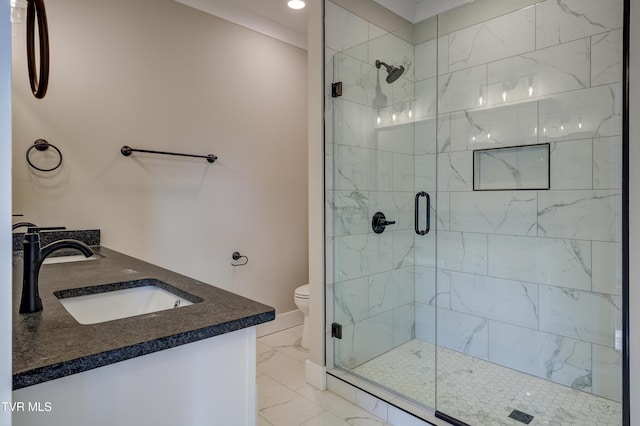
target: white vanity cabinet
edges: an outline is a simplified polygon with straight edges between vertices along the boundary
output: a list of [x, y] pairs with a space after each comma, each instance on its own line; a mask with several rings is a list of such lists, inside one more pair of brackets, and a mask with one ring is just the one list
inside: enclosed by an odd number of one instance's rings
[[[13, 426], [207, 426], [211, 425], [240, 426], [256, 424], [256, 326], [239, 330], [86, 371], [13, 391]], [[23, 402], [23, 411], [19, 409], [17, 402]]]

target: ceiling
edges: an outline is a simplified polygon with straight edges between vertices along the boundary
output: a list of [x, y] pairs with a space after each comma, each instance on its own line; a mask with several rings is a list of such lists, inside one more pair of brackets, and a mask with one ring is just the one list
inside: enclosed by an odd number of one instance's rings
[[[287, 0], [176, 0], [176, 1], [272, 37], [307, 50], [307, 16], [306, 9], [296, 10], [290, 9], [287, 5]], [[373, 0], [409, 21], [414, 23], [473, 0]]]
[[307, 49], [307, 16], [306, 9], [296, 10], [290, 9], [287, 5], [287, 0], [175, 0], [179, 2], [272, 37], [304, 49]]
[[425, 19], [474, 0], [373, 0], [377, 3], [394, 12], [410, 22], [415, 23], [422, 21]]

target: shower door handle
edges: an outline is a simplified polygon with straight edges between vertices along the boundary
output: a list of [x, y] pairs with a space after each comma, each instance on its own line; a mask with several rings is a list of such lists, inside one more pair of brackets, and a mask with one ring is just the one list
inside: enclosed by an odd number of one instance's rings
[[[415, 230], [416, 234], [421, 235], [426, 235], [430, 230], [430, 197], [428, 193], [421, 191], [416, 194], [415, 199], [415, 218], [414, 216], [415, 224]], [[426, 228], [422, 230], [419, 229], [419, 201], [421, 197], [426, 197]]]

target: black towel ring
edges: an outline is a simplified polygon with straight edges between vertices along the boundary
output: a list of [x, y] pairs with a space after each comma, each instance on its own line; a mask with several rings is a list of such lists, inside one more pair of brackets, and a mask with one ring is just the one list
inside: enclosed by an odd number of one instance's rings
[[[31, 89], [34, 96], [39, 99], [43, 99], [47, 91], [49, 76], [49, 42], [48, 27], [44, 0], [28, 0], [27, 13], [27, 62]], [[35, 37], [36, 17], [37, 19], [38, 34], [39, 44], [39, 71], [36, 75]]]
[[[26, 159], [29, 165], [33, 168], [39, 171], [46, 172], [54, 171], [61, 166], [63, 160], [63, 156], [60, 150], [55, 146], [49, 143], [43, 139], [37, 139], [34, 143], [26, 152]], [[30, 153], [34, 148], [39, 151], [46, 151], [50, 146], [57, 152], [59, 156], [59, 160], [57, 164], [53, 167], [48, 169], [44, 169], [36, 166], [32, 163], [29, 157]]]
[[237, 252], [233, 252], [232, 257], [233, 260], [239, 260], [243, 258], [245, 259], [244, 263], [239, 263], [237, 264], [231, 263], [232, 266], [242, 266], [247, 264], [248, 262], [248, 257], [244, 255], [241, 255], [239, 252], [235, 251]]

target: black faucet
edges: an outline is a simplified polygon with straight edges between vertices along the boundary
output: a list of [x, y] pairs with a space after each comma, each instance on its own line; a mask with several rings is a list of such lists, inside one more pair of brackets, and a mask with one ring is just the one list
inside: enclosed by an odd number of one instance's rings
[[38, 312], [43, 309], [42, 302], [39, 296], [38, 284], [38, 280], [40, 269], [45, 258], [55, 251], [66, 248], [77, 249], [86, 257], [90, 257], [94, 254], [93, 250], [86, 244], [76, 240], [68, 239], [56, 241], [40, 249], [39, 233], [28, 233], [24, 235], [23, 248], [24, 263], [23, 268], [23, 279], [22, 296], [19, 311], [20, 314]]
[[12, 230], [15, 230], [22, 227], [35, 227], [36, 225], [30, 222], [19, 222], [17, 223], [12, 225]]

